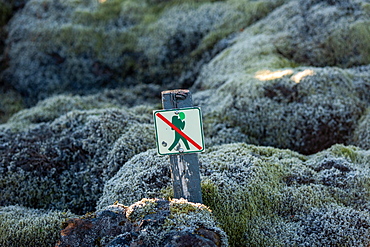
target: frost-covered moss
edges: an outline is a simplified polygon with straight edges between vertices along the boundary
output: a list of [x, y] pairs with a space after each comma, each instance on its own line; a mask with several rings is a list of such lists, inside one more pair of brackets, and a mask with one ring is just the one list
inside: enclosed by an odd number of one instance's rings
[[[71, 111], [82, 110], [102, 109], [107, 108], [119, 108], [134, 107], [134, 108], [129, 111], [135, 112], [135, 107], [136, 105], [138, 110], [141, 107], [146, 107], [148, 112], [150, 112], [150, 104], [160, 103], [159, 95], [160, 96], [159, 88], [154, 85], [138, 85], [134, 87], [111, 90], [105, 90], [102, 92], [94, 94], [81, 96], [77, 95], [60, 95], [51, 97], [41, 101], [35, 106], [18, 112], [12, 116], [4, 127], [12, 129], [13, 131], [31, 127], [36, 124], [50, 122], [63, 115]], [[145, 116], [145, 111], [141, 115], [138, 111], [138, 118], [150, 118], [149, 116]], [[17, 105], [13, 105], [15, 108]]]
[[[154, 132], [152, 128], [150, 108], [142, 107], [136, 107], [131, 110], [107, 109], [83, 111], [72, 111], [48, 123], [40, 123], [21, 131], [3, 130], [0, 133], [1, 144], [0, 149], [1, 156], [0, 167], [0, 183], [2, 190], [0, 197], [0, 205], [10, 205], [17, 204], [37, 208], [44, 208], [69, 209], [75, 212], [80, 213], [93, 210], [96, 202], [100, 195], [105, 181], [111, 177], [120, 165], [136, 154], [154, 147]], [[111, 158], [120, 162], [111, 162]]]
[[[127, 59], [126, 53], [130, 43], [135, 41], [127, 30], [133, 25], [127, 21], [128, 17], [125, 13], [121, 14], [120, 1], [108, 1], [102, 5], [97, 1], [49, 1], [29, 0], [26, 5], [12, 20], [9, 26], [9, 36], [7, 40], [10, 49], [8, 55], [10, 59], [9, 67], [4, 75], [4, 79], [9, 82], [26, 97], [28, 105], [33, 104], [39, 99], [47, 97], [55, 93], [76, 92], [83, 93], [89, 92], [108, 85], [115, 86], [122, 80], [118, 79], [125, 75], [130, 68], [131, 59]], [[85, 16], [90, 11], [94, 21], [87, 17], [84, 24], [80, 19]], [[23, 59], [17, 57], [21, 52]]]
[[109, 180], [105, 183], [103, 194], [98, 203], [97, 209], [109, 205], [117, 201], [126, 205], [129, 205], [143, 198], [152, 198], [161, 196], [161, 189], [166, 187], [171, 181], [169, 161], [169, 157], [158, 156], [154, 150], [149, 150], [131, 158], [132, 159], [125, 163], [120, 162], [119, 157], [111, 160], [112, 165], [119, 167], [119, 171]]
[[23, 109], [24, 107], [23, 101], [21, 95], [15, 91], [14, 90], [10, 90], [0, 89], [1, 98], [0, 99], [0, 124], [4, 123], [5, 122], [15, 113]]
[[201, 65], [208, 61], [218, 52], [227, 46], [226, 42], [216, 46], [220, 40], [263, 17], [284, 1], [198, 1], [143, 1], [121, 0], [95, 1], [73, 1], [29, 0], [24, 8], [10, 22], [7, 42], [9, 61], [9, 66], [3, 78], [15, 87], [27, 99], [26, 103], [33, 106], [38, 100], [57, 93], [74, 92], [72, 93], [90, 92], [105, 87], [113, 87], [136, 84], [140, 82], [161, 84], [176, 88], [192, 85]]
[[68, 221], [68, 225], [62, 232], [61, 240], [58, 244], [57, 247], [80, 246], [90, 246], [94, 245], [105, 246], [163, 246], [215, 246], [224, 247], [228, 246], [228, 241], [225, 232], [218, 227], [215, 219], [208, 208], [202, 204], [189, 202], [183, 199], [179, 200], [149, 199], [145, 198], [136, 202], [128, 207], [117, 203], [108, 206], [96, 212], [86, 216]]
[[370, 109], [368, 109], [366, 115], [365, 113], [361, 119], [360, 118], [359, 124], [354, 133], [353, 140], [353, 144], [362, 148], [366, 149], [370, 149]]
[[[370, 155], [368, 151], [350, 146], [336, 145], [326, 150], [311, 156], [306, 156], [287, 150], [281, 150], [269, 147], [260, 147], [243, 144], [231, 144], [208, 148], [206, 153], [200, 155], [203, 203], [211, 209], [221, 226], [227, 232], [230, 246], [292, 246], [296, 245], [311, 246], [336, 245], [341, 241], [348, 246], [365, 246], [370, 243], [369, 235], [370, 183]], [[156, 156], [153, 149], [136, 156], [124, 165], [114, 178], [107, 182], [98, 208], [102, 208], [115, 200], [128, 204], [145, 197], [158, 197], [161, 193], [169, 194], [168, 189], [171, 185], [168, 159]], [[321, 210], [320, 221], [312, 221], [315, 214]], [[320, 227], [322, 234], [316, 232], [316, 227]]]
[[[203, 117], [206, 135], [213, 139], [224, 139], [224, 143], [233, 141], [237, 137], [241, 141], [261, 145], [292, 149], [305, 154], [311, 154], [327, 148], [336, 143], [350, 143], [353, 132], [367, 105], [367, 101], [362, 99], [366, 88], [364, 82], [359, 79], [354, 82], [355, 73], [348, 70], [329, 68], [300, 68], [293, 69], [271, 70], [253, 74], [233, 75], [217, 89], [210, 89], [208, 94], [203, 93], [204, 97], [199, 100], [195, 95], [195, 99], [201, 104], [207, 104], [203, 109]], [[233, 138], [227, 137], [227, 131], [217, 132], [224, 129], [241, 133]]]
[[276, 44], [281, 54], [300, 63], [316, 66], [333, 66], [348, 67], [368, 64], [370, 61], [370, 45], [369, 47], [370, 32], [368, 26], [368, 14], [362, 5], [366, 2], [361, 0], [349, 1], [292, 1], [286, 5], [284, 10], [290, 14], [290, 19], [284, 29], [285, 35], [281, 40], [277, 40]]
[[76, 216], [68, 212], [47, 211], [31, 209], [18, 206], [8, 206], [6, 207], [0, 207], [0, 245], [5, 247], [21, 247], [36, 246], [45, 247], [54, 246], [58, 240], [62, 227], [62, 223], [68, 219]]
[[[367, 33], [365, 26], [369, 15], [363, 7], [365, 1], [288, 1], [261, 20], [248, 27], [229, 41], [229, 46], [203, 66], [194, 86], [196, 103], [202, 105], [206, 134], [217, 143], [233, 142], [237, 139], [243, 142], [291, 149], [306, 154], [315, 153], [337, 143], [349, 144], [359, 120], [369, 105], [369, 89], [368, 56], [369, 44], [366, 37]], [[334, 67], [317, 68], [317, 66], [333, 66], [346, 67], [346, 69]], [[232, 138], [228, 137], [230, 132], [240, 133]], [[303, 65], [312, 65], [316, 67], [307, 67]], [[218, 129], [223, 131], [218, 136]], [[354, 68], [347, 68], [360, 65]]]
[[[160, 79], [168, 85], [178, 87], [179, 85], [188, 87], [192, 85], [195, 80], [201, 65], [208, 61], [221, 50], [228, 46], [228, 36], [232, 33], [237, 32], [241, 29], [249, 25], [264, 16], [282, 3], [282, 1], [234, 1], [210, 1], [203, 4], [195, 3], [182, 3], [165, 9], [157, 21], [149, 24], [147, 30], [147, 35], [139, 36], [139, 49], [147, 58], [146, 62], [151, 69], [150, 71], [146, 71], [142, 74], [150, 79], [155, 78]], [[178, 82], [173, 85], [173, 81]], [[224, 41], [219, 43], [220, 39]]]
[[[228, 240], [226, 235], [217, 225], [217, 223], [209, 208], [202, 204], [189, 202], [183, 199], [171, 199], [167, 204], [167, 201], [158, 199], [142, 199], [127, 208], [126, 215], [129, 220], [135, 224], [146, 219], [156, 221], [160, 224], [152, 225], [148, 224], [143, 226], [146, 229], [141, 229], [140, 235], [138, 238], [148, 245], [159, 246], [165, 246], [165, 242], [174, 234], [180, 236], [182, 232], [202, 235], [202, 231], [215, 232], [212, 234], [219, 235], [212, 240], [217, 241], [216, 246], [228, 246]], [[210, 236], [203, 233], [206, 238]]]

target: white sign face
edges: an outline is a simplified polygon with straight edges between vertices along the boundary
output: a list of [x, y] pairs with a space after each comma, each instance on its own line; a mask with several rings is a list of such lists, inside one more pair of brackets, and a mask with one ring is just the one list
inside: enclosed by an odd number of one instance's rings
[[157, 151], [159, 155], [178, 154], [198, 152], [204, 152], [204, 139], [201, 112], [200, 107], [193, 107], [191, 108], [186, 108], [171, 110], [157, 110], [153, 112], [156, 134]]

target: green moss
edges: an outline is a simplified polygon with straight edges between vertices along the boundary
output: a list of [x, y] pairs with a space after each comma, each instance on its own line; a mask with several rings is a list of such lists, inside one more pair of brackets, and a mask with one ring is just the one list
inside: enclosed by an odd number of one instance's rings
[[[349, 29], [340, 29], [334, 32], [330, 35], [325, 43], [327, 46], [327, 50], [331, 52], [331, 61], [328, 63], [332, 65], [341, 64], [346, 67], [369, 64], [370, 60], [370, 21], [358, 21], [349, 25]], [[351, 54], [358, 54], [358, 57], [350, 57]]]
[[359, 156], [358, 152], [360, 149], [354, 146], [346, 146], [339, 144], [337, 144], [330, 148], [329, 151], [333, 153], [334, 155], [343, 157], [347, 158], [352, 162], [358, 162], [359, 160]]
[[6, 122], [11, 116], [24, 108], [24, 104], [21, 96], [17, 92], [10, 90], [4, 92], [4, 91], [0, 89], [1, 96], [0, 101], [0, 124]]
[[[313, 239], [314, 235], [309, 235], [315, 230], [315, 225], [306, 226], [307, 216], [316, 209], [323, 210], [330, 208], [340, 211], [342, 207], [347, 207], [355, 214], [361, 214], [370, 208], [370, 186], [368, 168], [370, 161], [369, 152], [350, 146], [336, 145], [329, 149], [310, 156], [305, 156], [289, 150], [283, 150], [270, 147], [261, 147], [241, 143], [209, 147], [206, 152], [199, 155], [202, 180], [201, 184], [204, 209], [204, 213], [210, 209], [222, 228], [228, 235], [230, 246], [291, 246], [305, 241], [305, 237], [312, 237], [310, 244], [320, 246], [326, 243], [333, 243], [330, 239], [332, 235], [320, 236], [317, 240]], [[150, 195], [157, 197], [159, 191], [170, 195], [172, 183], [169, 178], [168, 160], [157, 157], [153, 149], [136, 156], [124, 165], [114, 178], [106, 183], [100, 207], [105, 206], [107, 202], [118, 200], [127, 204], [144, 196]], [[198, 209], [188, 205], [181, 204], [173, 207], [170, 211], [172, 216], [167, 219], [166, 226], [170, 227], [182, 225], [186, 225], [197, 217], [195, 213]], [[323, 222], [322, 224], [344, 225], [353, 221], [344, 217], [333, 222]], [[363, 243], [364, 239], [360, 237], [363, 229], [358, 231], [354, 229], [352, 233], [356, 236], [351, 243]], [[342, 239], [341, 233], [336, 233], [335, 238]], [[351, 232], [353, 229], [346, 228], [343, 230]]]
[[[240, 198], [236, 197], [232, 199], [224, 195], [225, 191], [220, 191], [217, 185], [213, 181], [206, 179], [201, 182], [203, 204], [208, 206], [211, 209], [213, 214], [221, 224], [221, 228], [224, 229], [228, 236], [230, 245], [233, 246], [241, 246], [245, 244], [245, 241], [243, 241], [246, 228], [250, 219], [251, 212], [247, 210], [248, 204], [250, 209], [254, 207], [244, 198]], [[231, 194], [235, 196], [235, 191]]]
[[362, 2], [361, 5], [363, 9], [368, 16], [370, 16], [370, 3]]
[[37, 210], [16, 206], [10, 206], [6, 207], [0, 207], [0, 246], [13, 247], [19, 247], [38, 246], [43, 247], [54, 246], [60, 238], [60, 232], [62, 228], [62, 223], [68, 219], [75, 216], [68, 212], [48, 211]]
[[253, 23], [262, 18], [272, 11], [275, 8], [281, 5], [284, 1], [240, 1], [230, 0], [226, 2], [231, 5], [234, 10], [234, 15], [230, 16], [215, 29], [208, 33], [203, 39], [201, 44], [192, 52], [192, 56], [196, 56], [199, 55], [213, 47], [217, 42], [231, 34], [240, 32]]
[[104, 61], [107, 60], [109, 55], [113, 55], [114, 52], [121, 54], [126, 51], [134, 49], [134, 45], [136, 41], [136, 35], [130, 32], [117, 32], [114, 38], [107, 34], [104, 29], [91, 26], [76, 25], [72, 24], [67, 24], [60, 27], [60, 29], [56, 35], [55, 39], [61, 44], [67, 45], [69, 52], [74, 54], [79, 55], [87, 53], [88, 54], [92, 53], [99, 59]]
[[145, 198], [135, 203], [129, 207], [128, 207], [126, 212], [126, 216], [129, 220], [133, 222], [138, 221], [143, 218], [147, 215], [150, 214], [155, 213], [155, 209], [157, 205], [157, 203], [155, 199], [147, 199]]
[[189, 7], [187, 6], [196, 7], [194, 8], [201, 6], [202, 4], [214, 2], [222, 2], [226, 0], [224, 0], [218, 1], [220, 0], [172, 0], [166, 1], [168, 0], [163, 1], [159, 0], [149, 0], [151, 13], [150, 11], [150, 13], [158, 16], [164, 12], [174, 7], [182, 6]]
[[[97, 20], [104, 21], [118, 18], [121, 11], [121, 7], [123, 0], [109, 0], [101, 3], [99, 5], [96, 11], [96, 12], [91, 13], [92, 17], [94, 17], [89, 20]], [[76, 14], [79, 15], [78, 11]]]
[[[264, 239], [259, 237], [260, 242], [256, 243], [246, 238], [255, 239], [258, 234], [255, 230], [256, 226], [252, 223], [262, 216], [271, 217], [275, 215], [276, 205], [280, 204], [279, 192], [284, 185], [280, 182], [287, 172], [286, 167], [282, 164], [276, 163], [276, 159], [282, 159], [290, 157], [290, 161], [286, 160], [287, 165], [293, 160], [298, 161], [294, 158], [304, 159], [303, 155], [298, 155], [289, 151], [279, 151], [273, 148], [266, 148], [240, 144], [240, 148], [233, 149], [231, 157], [222, 160], [223, 154], [219, 154], [221, 159], [219, 164], [213, 163], [211, 166], [232, 176], [233, 170], [235, 168], [235, 176], [244, 176], [239, 174], [241, 167], [235, 163], [238, 169], [226, 160], [234, 159], [238, 160], [238, 157], [249, 157], [254, 160], [249, 169], [247, 165], [242, 169], [248, 169], [249, 177], [247, 183], [230, 185], [234, 183], [230, 180], [226, 180], [225, 183], [230, 183], [229, 186], [219, 185], [223, 183], [219, 180], [207, 178], [202, 181], [202, 187], [203, 203], [209, 207], [229, 237], [230, 246], [272, 246], [271, 240]], [[211, 148], [209, 155], [216, 155]], [[261, 157], [255, 159], [251, 157]]]
[[168, 200], [173, 199], [171, 198], [175, 198], [174, 197], [173, 185], [168, 185], [168, 186], [161, 189], [160, 193], [162, 198], [164, 198]]
[[12, 13], [12, 9], [10, 4], [6, 3], [7, 2], [0, 1], [0, 27], [4, 26], [6, 24]]
[[354, 53], [360, 53], [361, 58], [361, 62], [362, 64], [366, 64], [370, 63], [370, 21], [363, 21], [355, 23], [351, 26], [349, 35], [351, 38], [352, 43], [353, 41], [353, 47], [355, 47]]
[[172, 201], [172, 203], [170, 203], [170, 209], [171, 217], [176, 217], [176, 215], [181, 214], [188, 214], [192, 212], [198, 212], [203, 210], [207, 210], [211, 212], [207, 207], [201, 204], [191, 204], [186, 200], [175, 200], [177, 201]]

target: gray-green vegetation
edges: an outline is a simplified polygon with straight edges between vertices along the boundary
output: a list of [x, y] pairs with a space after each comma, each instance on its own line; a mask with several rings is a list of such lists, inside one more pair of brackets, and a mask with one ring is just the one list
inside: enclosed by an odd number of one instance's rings
[[[57, 228], [24, 233], [16, 229], [35, 218], [36, 223], [44, 216], [56, 224], [62, 221], [61, 212], [40, 210], [70, 210], [81, 215], [89, 211], [99, 210], [118, 201], [127, 205], [147, 205], [153, 198], [143, 202], [142, 198], [173, 197], [168, 157], [158, 157], [155, 152], [152, 110], [160, 108], [160, 91], [177, 88], [191, 88], [194, 104], [202, 107], [207, 152], [200, 155], [203, 199], [227, 234], [230, 246], [369, 246], [370, 180], [369, 176], [370, 104], [370, 4], [368, 0], [225, 0], [221, 1], [207, 0], [95, 0], [0, 0], [0, 124], [0, 146], [0, 219], [6, 219], [0, 226], [0, 233], [11, 234], [12, 241], [35, 243], [41, 241], [53, 246]], [[198, 219], [192, 215], [181, 221], [173, 221], [172, 228]], [[9, 237], [1, 234], [0, 241], [9, 241]], [[14, 229], [7, 223], [12, 217]], [[37, 209], [23, 208], [15, 204]]]
[[[1, 126], [2, 128], [9, 129], [13, 131], [20, 131], [31, 127], [41, 123], [50, 123], [59, 117], [69, 112], [78, 110], [82, 111], [86, 110], [114, 108], [133, 108], [133, 114], [137, 114], [138, 118], [143, 118], [150, 119], [147, 113], [150, 112], [151, 105], [158, 105], [160, 93], [158, 86], [152, 85], [138, 85], [134, 87], [126, 89], [104, 90], [103, 92], [85, 96], [73, 95], [58, 95], [38, 102], [36, 106], [22, 110], [14, 114], [8, 119], [7, 123]], [[141, 115], [139, 109], [144, 108], [148, 108], [148, 112], [143, 111]], [[16, 105], [12, 107], [18, 107]]]
[[[202, 183], [203, 203], [208, 206], [227, 234], [231, 246], [304, 246], [308, 245], [321, 246], [327, 245], [334, 246], [341, 244], [345, 246], [365, 246], [369, 243], [370, 219], [369, 211], [370, 207], [370, 152], [353, 146], [336, 145], [329, 149], [310, 156], [305, 156], [292, 151], [242, 144], [229, 144], [209, 148], [205, 154], [200, 155]], [[167, 157], [158, 157], [153, 149], [136, 156], [124, 164], [118, 173], [106, 183], [103, 195], [99, 202], [98, 209], [117, 201], [127, 205], [146, 197], [171, 197], [171, 183]]]
[[60, 237], [60, 232], [62, 228], [63, 222], [69, 218], [77, 217], [69, 212], [49, 211], [38, 210], [17, 206], [8, 206], [6, 207], [0, 207], [0, 246], [9, 247], [27, 247], [32, 246], [47, 247], [54, 246]]
[[306, 154], [314, 153], [329, 147], [336, 143], [343, 143], [350, 144], [353, 133], [368, 104], [367, 100], [360, 99], [366, 89], [364, 83], [357, 79], [355, 73], [337, 68], [328, 68], [298, 67], [300, 68], [268, 71], [262, 71], [256, 74], [243, 74], [243, 76], [231, 76], [229, 80], [217, 89], [209, 89], [210, 93], [204, 95], [198, 102], [201, 106], [205, 101], [209, 102], [204, 108], [204, 122], [207, 136], [218, 139], [223, 138], [218, 128], [225, 129], [222, 125], [232, 129], [236, 126], [237, 130], [245, 136], [243, 140], [241, 135], [237, 135], [233, 138], [224, 137], [224, 143], [237, 138], [244, 142], [290, 149]]
[[[0, 205], [8, 205], [17, 204], [29, 207], [56, 209], [68, 209], [80, 214], [89, 211], [93, 211], [95, 203], [101, 193], [104, 182], [114, 175], [114, 171], [123, 163], [136, 154], [153, 147], [154, 143], [154, 135], [150, 121], [151, 108], [143, 106], [137, 106], [129, 110], [113, 108], [78, 111], [71, 111], [57, 118], [53, 122], [35, 124], [31, 127], [15, 132], [11, 129], [0, 131], [1, 144], [0, 153], [0, 185], [2, 189], [0, 200]], [[108, 160], [112, 157], [120, 161], [113, 164]], [[53, 117], [52, 113], [47, 117]], [[112, 149], [115, 153], [111, 154]]]
[[94, 213], [67, 221], [68, 226], [63, 231], [58, 247], [81, 246], [91, 246], [95, 245], [104, 247], [113, 246], [214, 246], [224, 247], [228, 246], [228, 240], [224, 231], [218, 227], [217, 222], [209, 209], [204, 205], [189, 202], [183, 199], [174, 199], [170, 200], [158, 199], [147, 199], [145, 198], [129, 206], [125, 206], [117, 203], [106, 207]]
[[[359, 120], [369, 105], [369, 85], [368, 72], [369, 52], [368, 32], [363, 29], [369, 15], [367, 5], [364, 1], [290, 1], [272, 12], [266, 17], [251, 26], [231, 40], [229, 46], [203, 67], [192, 89], [200, 91], [200, 95], [196, 102], [204, 107], [206, 128], [211, 137], [219, 142], [218, 129], [228, 132], [235, 128], [243, 137], [244, 142], [290, 149], [306, 154], [311, 154], [329, 147], [336, 143], [352, 144], [351, 139]], [[236, 139], [231, 138], [231, 143]], [[228, 138], [224, 138], [226, 143]]]
[[363, 116], [360, 120], [358, 126], [355, 131], [353, 137], [353, 141], [354, 145], [358, 146], [364, 149], [370, 149], [370, 108], [368, 108], [367, 111], [367, 113], [363, 115]]
[[[136, 84], [139, 82], [154, 83], [173, 87], [190, 86], [199, 70], [200, 66], [212, 58], [213, 45], [231, 33], [247, 26], [266, 15], [277, 6], [281, 5], [284, 1], [223, 1], [212, 3], [208, 1], [163, 1], [159, 2], [122, 0], [94, 1], [73, 1], [29, 0], [25, 6], [9, 23], [10, 32], [7, 41], [9, 45], [9, 63], [3, 78], [15, 87], [25, 97], [27, 105], [32, 105], [39, 100], [56, 93], [72, 92], [85, 93], [106, 87], [113, 87]], [[222, 45], [213, 52], [223, 49]]]

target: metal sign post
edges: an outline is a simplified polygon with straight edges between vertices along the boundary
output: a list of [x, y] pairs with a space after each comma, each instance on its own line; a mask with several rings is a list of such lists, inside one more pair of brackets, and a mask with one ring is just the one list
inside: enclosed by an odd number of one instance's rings
[[192, 98], [189, 90], [179, 89], [179, 90], [162, 91], [162, 103], [164, 110], [159, 110], [154, 112], [154, 120], [156, 129], [157, 143], [157, 150], [160, 155], [169, 154], [171, 167], [174, 193], [174, 198], [184, 198], [191, 202], [202, 203], [202, 198], [200, 182], [199, 163], [198, 156], [196, 152], [200, 152], [204, 151], [204, 142], [201, 115], [200, 108], [192, 107]]

